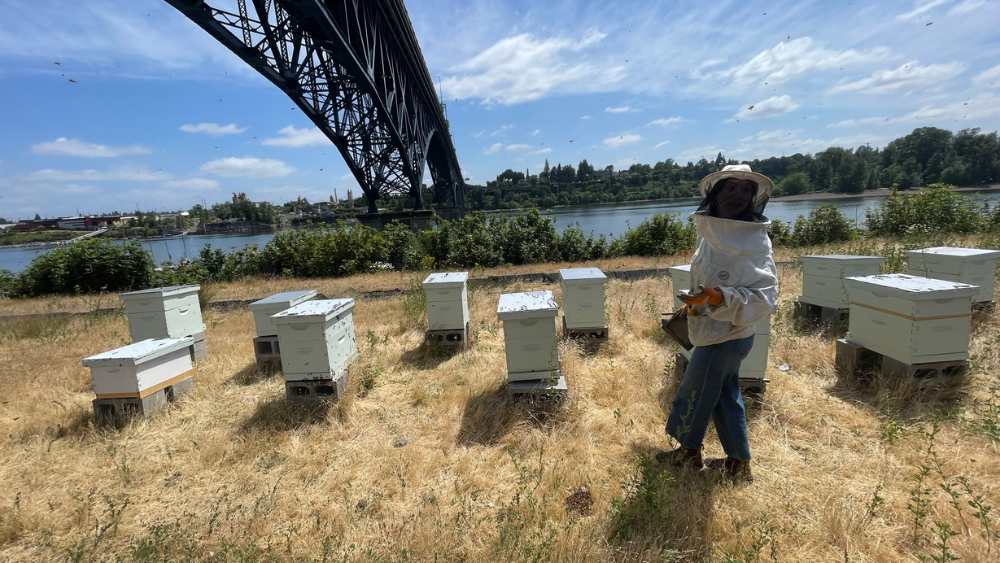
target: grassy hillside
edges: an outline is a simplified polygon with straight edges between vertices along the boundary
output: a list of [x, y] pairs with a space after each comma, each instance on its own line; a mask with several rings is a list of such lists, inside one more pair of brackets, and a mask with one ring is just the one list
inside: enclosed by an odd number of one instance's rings
[[[533, 409], [506, 401], [503, 329], [495, 314], [499, 293], [545, 288], [560, 294], [559, 287], [524, 284], [470, 290], [474, 342], [470, 349], [452, 356], [423, 348], [425, 321], [419, 295], [357, 301], [354, 314], [360, 359], [351, 369], [348, 397], [324, 413], [288, 413], [280, 374], [264, 374], [253, 365], [253, 316], [243, 308], [204, 312], [210, 357], [198, 366], [197, 389], [157, 416], [113, 429], [92, 425], [89, 371], [79, 365], [81, 358], [128, 343], [124, 316], [45, 317], [0, 321], [0, 561], [762, 561], [946, 561], [988, 562], [1000, 559], [1000, 451], [999, 316], [994, 311], [973, 320], [972, 373], [962, 381], [905, 383], [837, 377], [833, 336], [795, 330], [791, 303], [800, 292], [802, 274], [788, 253], [780, 270], [780, 304], [772, 326], [768, 393], [750, 406], [749, 425], [755, 484], [735, 488], [706, 472], [662, 470], [648, 461], [654, 451], [672, 446], [662, 431], [674, 387], [674, 347], [659, 331], [659, 314], [672, 308], [669, 278], [609, 283], [606, 299], [611, 341], [593, 353], [566, 341], [559, 348], [571, 398], [562, 408]], [[261, 298], [277, 291], [314, 287], [331, 298], [368, 290], [410, 287], [422, 275], [383, 274], [332, 280], [251, 281], [205, 289], [217, 300]], [[0, 315], [91, 310], [118, 304], [114, 296], [0, 301]], [[653, 260], [617, 260], [593, 264], [608, 270], [685, 264], [687, 256]], [[723, 455], [711, 429], [705, 444], [709, 458]], [[555, 265], [526, 270], [555, 271]]]

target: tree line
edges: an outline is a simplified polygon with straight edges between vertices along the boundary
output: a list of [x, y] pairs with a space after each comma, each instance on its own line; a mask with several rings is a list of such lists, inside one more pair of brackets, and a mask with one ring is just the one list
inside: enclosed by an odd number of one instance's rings
[[[817, 153], [755, 159], [745, 163], [776, 181], [775, 196], [821, 192], [860, 193], [866, 190], [895, 188], [905, 190], [918, 186], [940, 183], [963, 186], [1000, 182], [1000, 141], [996, 132], [982, 133], [979, 128], [963, 129], [956, 133], [935, 127], [921, 127], [880, 149], [864, 145], [854, 148], [831, 147]], [[671, 159], [650, 164], [637, 163], [624, 170], [615, 170], [612, 165], [598, 170], [585, 159], [576, 165], [559, 163], [552, 167], [546, 159], [543, 170], [536, 174], [507, 169], [483, 186], [472, 186], [467, 197], [469, 209], [508, 209], [692, 197], [698, 196], [697, 185], [701, 178], [727, 164], [736, 164], [740, 161], [728, 159], [720, 152], [714, 162], [703, 159], [683, 165]]]

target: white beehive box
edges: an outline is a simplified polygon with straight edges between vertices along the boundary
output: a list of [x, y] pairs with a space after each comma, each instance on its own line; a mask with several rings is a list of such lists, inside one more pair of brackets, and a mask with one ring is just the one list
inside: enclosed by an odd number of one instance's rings
[[188, 336], [180, 338], [148, 339], [83, 359], [82, 366], [90, 368], [93, 389], [98, 398], [142, 398], [194, 375], [191, 360], [190, 348], [193, 344], [193, 339]]
[[253, 313], [257, 337], [277, 336], [277, 327], [272, 321], [271, 316], [314, 298], [317, 294], [316, 290], [303, 290], [278, 293], [249, 304], [248, 309]]
[[554, 319], [558, 313], [558, 306], [551, 291], [535, 291], [520, 293], [502, 294], [499, 299], [497, 311], [498, 318], [503, 322], [508, 377], [509, 381], [536, 380], [559, 375], [558, 342]]
[[352, 311], [354, 299], [339, 299], [307, 301], [273, 315], [270, 320], [277, 326], [283, 376], [286, 381], [299, 381], [315, 379], [337, 379], [357, 354]]
[[995, 280], [997, 261], [1000, 256], [1000, 251], [969, 248], [949, 247], [934, 247], [925, 249], [906, 251], [909, 273], [913, 275], [975, 285], [979, 287], [979, 293], [973, 298], [973, 302], [987, 302], [994, 301]]
[[880, 265], [884, 262], [884, 258], [879, 256], [825, 255], [808, 255], [799, 257], [802, 267], [802, 293], [797, 301], [830, 308], [843, 309], [849, 308], [850, 300], [844, 278], [874, 275], [878, 274]]
[[428, 330], [457, 330], [464, 329], [469, 322], [467, 287], [468, 273], [464, 272], [432, 273], [422, 282], [425, 294], [428, 323]]
[[909, 365], [941, 361], [966, 360], [968, 356], [971, 322], [971, 303], [980, 288], [967, 284], [901, 274], [889, 274], [863, 277], [849, 277], [845, 279], [851, 295], [848, 341]]
[[605, 288], [607, 281], [607, 276], [598, 268], [559, 269], [561, 281], [563, 308], [567, 327], [572, 329], [577, 328], [596, 328], [605, 327]]
[[119, 299], [123, 302], [128, 321], [131, 339], [135, 342], [152, 338], [173, 338], [194, 335], [205, 331], [198, 295], [200, 285], [189, 285], [164, 287], [119, 294]]
[[676, 296], [683, 290], [691, 290], [690, 264], [669, 267], [668, 270], [672, 281], [673, 301], [675, 311], [685, 304]]

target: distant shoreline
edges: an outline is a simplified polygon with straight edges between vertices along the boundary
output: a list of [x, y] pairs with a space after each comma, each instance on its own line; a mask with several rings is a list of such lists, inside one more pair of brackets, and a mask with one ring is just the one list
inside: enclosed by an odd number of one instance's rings
[[[851, 194], [845, 193], [815, 192], [786, 196], [773, 197], [770, 201], [805, 201], [834, 200], [855, 198], [876, 197], [885, 197], [892, 194], [892, 190], [881, 190], [869, 190], [859, 193]], [[987, 192], [991, 192], [1000, 190], [1000, 185], [985, 185], [983, 186], [961, 187], [955, 188], [951, 191], [966, 193]], [[898, 192], [902, 194], [916, 194], [922, 191], [924, 187], [920, 187]]]

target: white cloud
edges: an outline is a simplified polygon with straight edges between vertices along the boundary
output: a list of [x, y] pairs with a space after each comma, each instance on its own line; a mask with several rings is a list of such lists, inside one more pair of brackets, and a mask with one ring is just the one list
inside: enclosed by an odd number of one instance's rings
[[787, 137], [796, 136], [801, 132], [798, 130], [788, 130], [781, 129], [767, 132], [759, 132], [755, 137], [757, 141], [766, 141], [782, 139], [783, 140]]
[[551, 153], [553, 149], [549, 148], [544, 148], [539, 150], [530, 152], [528, 154], [534, 155]]
[[587, 120], [591, 119], [591, 116], [589, 115], [584, 115], [579, 119], [583, 120]]
[[95, 157], [110, 158], [138, 154], [147, 154], [151, 152], [148, 148], [136, 145], [128, 147], [118, 147], [89, 143], [76, 139], [70, 139], [61, 136], [54, 141], [39, 143], [31, 147], [36, 154], [81, 157]]
[[885, 70], [877, 71], [869, 77], [853, 82], [842, 82], [831, 89], [830, 93], [836, 93], [852, 91], [860, 91], [880, 94], [902, 89], [910, 89], [925, 88], [929, 85], [940, 84], [950, 80], [965, 70], [965, 63], [934, 64], [923, 66], [918, 65], [916, 61], [910, 61], [893, 70]]
[[503, 145], [502, 143], [495, 143], [483, 151], [483, 155], [488, 155], [493, 154], [497, 152], [502, 149]]
[[92, 181], [115, 182], [119, 181], [138, 182], [164, 180], [168, 179], [170, 174], [160, 171], [153, 172], [143, 168], [121, 168], [103, 171], [91, 169], [72, 171], [45, 169], [29, 173], [24, 177], [28, 180], [34, 182], [69, 182]]
[[722, 150], [715, 145], [709, 145], [707, 146], [692, 148], [682, 152], [678, 156], [677, 161], [682, 162], [695, 160], [699, 160], [702, 158], [715, 158], [717, 154]]
[[742, 86], [767, 83], [773, 85], [807, 73], [855, 64], [880, 60], [888, 56], [889, 50], [883, 47], [877, 47], [865, 52], [861, 52], [853, 50], [837, 51], [826, 49], [815, 44], [811, 37], [803, 37], [780, 43], [774, 47], [758, 54], [745, 64], [714, 73], [701, 74], [696, 71], [692, 76], [698, 79], [730, 78], [734, 84]]
[[656, 149], [666, 145], [670, 143], [669, 139], [665, 141], [663, 141], [655, 145], [653, 148]]
[[1000, 65], [998, 65], [980, 73], [973, 78], [973, 83], [979, 85], [996, 85], [1000, 80]]
[[629, 112], [636, 111], [629, 106], [620, 106], [618, 107], [608, 107], [604, 109], [604, 112], [609, 113], [625, 113]]
[[192, 133], [204, 133], [213, 136], [218, 136], [236, 134], [246, 131], [246, 127], [240, 128], [234, 123], [223, 125], [215, 123], [199, 123], [197, 124], [185, 124], [180, 127], [181, 131]]
[[924, 14], [934, 8], [943, 4], [947, 4], [953, 0], [931, 0], [930, 2], [926, 2], [920, 5], [908, 12], [897, 15], [895, 19], [900, 20], [911, 19]]
[[510, 144], [512, 145], [507, 145], [505, 148], [506, 150], [511, 151], [523, 150], [531, 147], [531, 145], [525, 144]]
[[199, 178], [177, 179], [164, 182], [162, 185], [165, 189], [185, 191], [187, 190], [194, 191], [208, 191], [213, 190], [219, 187], [220, 183], [215, 180]]
[[207, 162], [200, 167], [200, 171], [226, 177], [243, 177], [254, 178], [286, 176], [294, 173], [296, 169], [279, 160], [271, 159], [261, 159], [253, 157], [228, 157]]
[[541, 132], [541, 130], [539, 129], [537, 129], [533, 131], [532, 136], [536, 136], [540, 134]]
[[496, 136], [514, 128], [515, 128], [515, 124], [502, 125], [499, 129], [498, 129], [490, 133], [490, 136]]
[[621, 134], [606, 138], [603, 140], [603, 144], [608, 147], [616, 148], [618, 147], [625, 146], [636, 143], [642, 140], [642, 136], [626, 132]]
[[646, 126], [656, 125], [660, 126], [667, 127], [675, 126], [679, 124], [690, 120], [684, 118], [679, 116], [674, 117], [657, 119], [649, 122]]
[[948, 13], [949, 16], [964, 14], [978, 10], [986, 4], [985, 0], [965, 0], [953, 8]]
[[478, 98], [489, 104], [497, 103], [507, 105], [539, 99], [551, 93], [596, 91], [620, 80], [625, 73], [621, 65], [602, 69], [582, 60], [581, 53], [597, 46], [606, 35], [592, 29], [578, 39], [562, 37], [541, 38], [525, 33], [504, 38], [463, 63], [452, 67], [454, 75], [445, 78], [442, 83], [446, 98], [462, 99]]
[[789, 95], [783, 95], [781, 96], [774, 96], [743, 108], [732, 117], [737, 120], [744, 119], [754, 119], [770, 117], [790, 112], [798, 108], [800, 105], [793, 101]]
[[322, 145], [330, 145], [332, 143], [320, 129], [313, 127], [298, 129], [290, 125], [279, 130], [279, 137], [265, 139], [261, 144], [267, 146], [300, 147]]
[[1000, 95], [989, 93], [979, 95], [964, 102], [955, 102], [941, 107], [925, 106], [904, 116], [890, 119], [889, 123], [897, 123], [914, 122], [930, 124], [936, 121], [939, 125], [942, 121], [977, 120], [1000, 117]]

